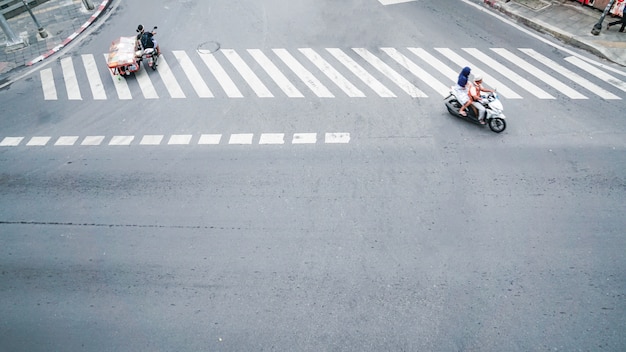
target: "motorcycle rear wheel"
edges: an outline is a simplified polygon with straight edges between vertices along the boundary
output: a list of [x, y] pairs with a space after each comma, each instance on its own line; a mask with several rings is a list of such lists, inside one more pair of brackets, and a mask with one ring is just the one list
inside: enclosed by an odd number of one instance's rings
[[506, 123], [504, 119], [498, 118], [494, 118], [490, 120], [489, 121], [489, 128], [494, 132], [499, 133], [503, 132], [506, 128]]

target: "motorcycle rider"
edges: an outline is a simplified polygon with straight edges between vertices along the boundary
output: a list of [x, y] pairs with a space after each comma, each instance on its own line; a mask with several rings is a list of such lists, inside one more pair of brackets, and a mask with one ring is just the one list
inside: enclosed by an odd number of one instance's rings
[[474, 76], [473, 84], [470, 84], [469, 91], [469, 96], [472, 106], [478, 110], [477, 116], [480, 123], [485, 125], [485, 119], [486, 109], [482, 103], [483, 99], [480, 92], [494, 92], [494, 90], [489, 89], [482, 86], [483, 79], [481, 75], [478, 74]]
[[465, 110], [469, 105], [471, 101], [468, 94], [468, 78], [471, 72], [471, 67], [464, 67], [460, 73], [458, 77], [457, 84], [454, 88], [456, 92], [456, 96], [459, 102], [462, 106], [458, 112], [463, 116], [467, 116]]
[[160, 49], [158, 44], [154, 36], [157, 32], [154, 30], [150, 32], [145, 32], [143, 25], [139, 24], [137, 28], [137, 33], [138, 31], [137, 37], [138, 47], [145, 49], [146, 48], [154, 48], [156, 51], [156, 56], [160, 55]]

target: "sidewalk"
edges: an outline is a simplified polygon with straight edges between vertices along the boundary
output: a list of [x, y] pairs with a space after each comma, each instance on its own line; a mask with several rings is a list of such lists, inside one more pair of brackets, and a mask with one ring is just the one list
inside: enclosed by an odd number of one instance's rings
[[612, 17], [609, 12], [604, 19], [600, 34], [596, 36], [590, 32], [602, 15], [602, 11], [589, 6], [581, 5], [578, 1], [566, 0], [485, 0], [483, 1], [513, 19], [537, 31], [547, 33], [570, 45], [581, 48], [610, 61], [626, 66], [626, 32], [619, 33], [620, 25], [613, 25], [610, 30], [605, 29], [608, 23], [617, 21], [620, 17]]
[[36, 19], [48, 34], [47, 38], [40, 38], [37, 26], [28, 12], [6, 20], [14, 34], [24, 40], [27, 45], [7, 46], [7, 38], [4, 32], [0, 28], [0, 83], [6, 79], [12, 72], [22, 69], [31, 62], [43, 59], [51, 55], [69, 43], [92, 22], [96, 19], [93, 15], [99, 15], [103, 9], [103, 5], [108, 5], [109, 1], [93, 0], [94, 9], [88, 10], [82, 0], [50, 0], [31, 9]]

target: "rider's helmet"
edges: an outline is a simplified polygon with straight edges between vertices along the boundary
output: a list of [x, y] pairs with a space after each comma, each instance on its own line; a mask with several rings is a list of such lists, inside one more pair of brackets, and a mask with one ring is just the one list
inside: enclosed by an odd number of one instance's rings
[[478, 83], [482, 82], [483, 78], [482, 79], [482, 75], [478, 74], [476, 74], [474, 78], [474, 82], [478, 82]]
[[139, 24], [136, 31], [138, 32], [142, 32], [144, 29], [143, 25]]

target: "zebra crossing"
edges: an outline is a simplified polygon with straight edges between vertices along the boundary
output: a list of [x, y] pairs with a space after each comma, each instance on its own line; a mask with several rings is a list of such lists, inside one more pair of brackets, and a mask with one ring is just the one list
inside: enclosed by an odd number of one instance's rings
[[106, 65], [106, 54], [99, 55], [85, 54], [75, 57], [62, 58], [59, 65], [39, 70], [43, 100], [103, 100], [213, 98], [358, 98], [372, 97], [395, 98], [406, 96], [419, 99], [446, 96], [461, 67], [470, 66], [473, 72], [480, 72], [489, 86], [496, 87], [504, 99], [591, 99], [621, 100], [626, 94], [626, 82], [624, 78], [607, 72], [573, 55], [558, 62], [532, 49], [526, 48], [511, 49], [499, 48], [480, 49], [474, 48], [433, 48], [429, 50], [416, 47], [396, 48], [382, 47], [378, 48], [301, 48], [290, 50], [284, 48], [235, 50], [223, 48], [215, 53], [196, 51], [189, 53], [183, 50], [163, 51], [157, 71], [140, 70], [134, 76], [124, 77], [113, 75]]
[[116, 135], [109, 137], [101, 135], [91, 135], [82, 137], [74, 135], [54, 137], [50, 136], [35, 136], [28, 138], [24, 136], [7, 136], [0, 139], [0, 147], [43, 147], [48, 146], [57, 147], [80, 146], [126, 146], [139, 145], [143, 146], [176, 145], [219, 145], [223, 144], [234, 145], [278, 145], [291, 144], [295, 145], [310, 144], [346, 144], [350, 143], [351, 137], [350, 133], [342, 132], [327, 132], [320, 136], [314, 132], [301, 132], [290, 135], [283, 133], [261, 133], [256, 139], [254, 133], [234, 133], [224, 138], [223, 134], [201, 134], [197, 136], [190, 134], [178, 134], [170, 135], [168, 139], [166, 135], [145, 135], [141, 136], [127, 135]]

